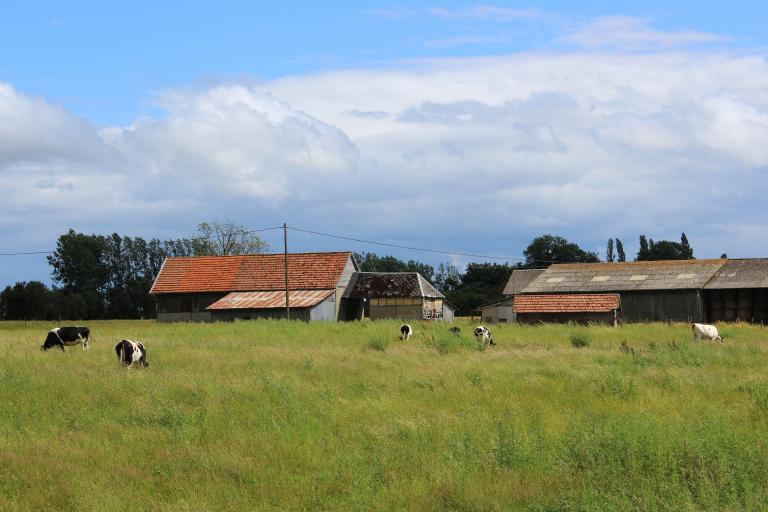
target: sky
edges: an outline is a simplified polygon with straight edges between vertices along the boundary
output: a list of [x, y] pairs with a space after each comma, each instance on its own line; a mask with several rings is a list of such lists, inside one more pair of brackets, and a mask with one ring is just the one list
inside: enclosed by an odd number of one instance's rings
[[[254, 229], [282, 224], [386, 243], [508, 258], [513, 264], [533, 237], [547, 233], [561, 236], [603, 256], [608, 237], [620, 237], [630, 258], [636, 253], [638, 236], [676, 240], [685, 231], [697, 257], [767, 257], [768, 129], [768, 2], [592, 2], [521, 3], [425, 2], [260, 2], [133, 2], [119, 7], [102, 2], [20, 2], [5, 6], [0, 26], [0, 253], [52, 250], [65, 231], [165, 238], [191, 236], [200, 221], [231, 221]], [[484, 258], [423, 253], [290, 232], [289, 250], [370, 250], [438, 265], [443, 260], [461, 266]], [[20, 281], [51, 280], [45, 255], [0, 256], [0, 287]], [[279, 230], [263, 234], [275, 250], [283, 248]]]

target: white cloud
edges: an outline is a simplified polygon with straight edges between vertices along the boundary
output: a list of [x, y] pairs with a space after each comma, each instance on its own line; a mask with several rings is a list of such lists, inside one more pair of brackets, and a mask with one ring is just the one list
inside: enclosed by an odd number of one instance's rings
[[50, 242], [67, 228], [169, 236], [208, 218], [228, 218], [253, 226], [278, 219], [344, 234], [481, 253], [517, 255], [531, 237], [549, 230], [592, 248], [610, 236], [620, 236], [631, 254], [631, 241], [643, 232], [656, 239], [686, 231], [699, 255], [757, 255], [765, 249], [756, 234], [766, 231], [764, 200], [768, 188], [768, 64], [763, 56], [736, 56], [725, 53], [679, 51], [639, 54], [590, 52], [522, 53], [498, 57], [412, 61], [374, 70], [354, 70], [288, 77], [260, 84], [231, 83], [171, 91], [158, 97], [165, 114], [136, 121], [127, 127], [95, 127], [58, 106], [0, 84], [0, 186], [6, 193], [0, 208], [0, 232], [8, 240], [22, 240], [25, 231]]
[[595, 48], [608, 47], [630, 49], [644, 49], [662, 47], [666, 48], [711, 43], [724, 43], [732, 40], [732, 38], [717, 34], [689, 30], [675, 31], [665, 31], [651, 28], [652, 19], [624, 16], [603, 16], [592, 20], [559, 38], [561, 41], [586, 47]]

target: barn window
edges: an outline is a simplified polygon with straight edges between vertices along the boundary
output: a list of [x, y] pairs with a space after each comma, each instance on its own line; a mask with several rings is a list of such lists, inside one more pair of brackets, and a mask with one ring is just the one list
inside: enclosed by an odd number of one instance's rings
[[549, 283], [559, 283], [564, 281], [564, 278], [560, 277], [555, 277], [551, 278], [548, 278], [547, 281]]

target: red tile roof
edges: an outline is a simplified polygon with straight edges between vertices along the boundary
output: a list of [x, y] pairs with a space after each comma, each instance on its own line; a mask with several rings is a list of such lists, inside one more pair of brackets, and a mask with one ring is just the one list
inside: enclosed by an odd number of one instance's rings
[[[285, 307], [285, 291], [261, 291], [259, 292], [232, 292], [206, 308], [208, 310], [251, 309], [276, 309]], [[289, 296], [290, 308], [303, 308], [315, 306], [333, 294], [336, 290], [312, 290], [290, 291]]]
[[[251, 291], [284, 290], [284, 256], [280, 254], [263, 254], [257, 255], [187, 257], [169, 257], [165, 261], [150, 292], [154, 294], [175, 293]], [[290, 290], [336, 289], [345, 267], [351, 256], [351, 252], [328, 252], [326, 253], [294, 253], [288, 255], [289, 279]]]
[[576, 312], [609, 312], [619, 308], [620, 298], [619, 294], [547, 294], [545, 295], [517, 295], [514, 299], [514, 312], [519, 313], [553, 313]]

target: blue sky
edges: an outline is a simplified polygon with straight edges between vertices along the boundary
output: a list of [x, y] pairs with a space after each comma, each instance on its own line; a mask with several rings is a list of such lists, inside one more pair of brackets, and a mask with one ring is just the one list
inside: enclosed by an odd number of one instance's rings
[[[128, 8], [97, 2], [71, 4], [32, 2], [7, 5], [0, 20], [0, 184], [11, 199], [0, 205], [0, 252], [47, 249], [70, 227], [81, 231], [167, 237], [189, 234], [197, 222], [217, 218], [256, 227], [283, 223], [383, 241], [477, 253], [518, 256], [531, 237], [546, 232], [563, 235], [590, 250], [602, 250], [607, 236], [621, 236], [631, 252], [641, 231], [656, 239], [676, 238], [685, 230], [699, 256], [764, 256], [768, 155], [763, 145], [768, 128], [767, 4], [759, 2], [637, 2], [440, 3], [286, 2], [282, 3], [222, 2], [205, 4], [135, 2]], [[42, 258], [0, 259], [0, 286], [20, 280], [49, 279], [49, 269]], [[361, 246], [303, 236], [296, 239], [296, 249], [367, 249]], [[397, 255], [437, 263], [440, 259], [400, 250]], [[76, 206], [56, 202], [74, 196]]]

